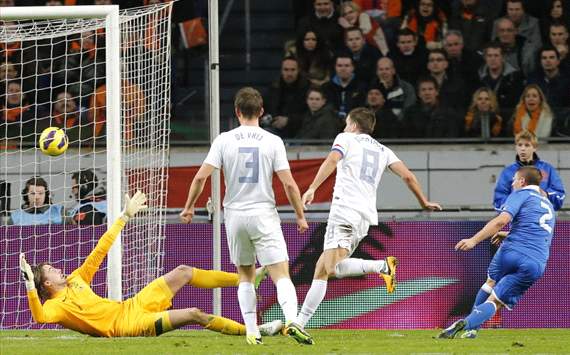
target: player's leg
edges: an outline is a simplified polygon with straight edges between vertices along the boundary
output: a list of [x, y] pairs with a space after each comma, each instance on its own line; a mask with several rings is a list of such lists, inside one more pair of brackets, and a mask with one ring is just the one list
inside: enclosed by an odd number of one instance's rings
[[[508, 270], [504, 263], [504, 258], [502, 250], [500, 249], [495, 252], [487, 270], [487, 274], [488, 276], [486, 281], [479, 290], [477, 294], [473, 305], [472, 310], [486, 302], [491, 294], [493, 289], [498, 281], [504, 276]], [[479, 329], [469, 329], [461, 335], [461, 338], [467, 338], [472, 339], [477, 337]]]
[[248, 233], [255, 249], [255, 253], [260, 264], [266, 267], [268, 272], [276, 287], [277, 293], [277, 298], [286, 320], [286, 332], [298, 342], [309, 344], [313, 343], [312, 337], [299, 326], [294, 323], [297, 317], [298, 305], [298, 301], [295, 287], [290, 278], [289, 269], [287, 248], [277, 212], [273, 209], [252, 217], [251, 221], [248, 225]]
[[248, 216], [243, 216], [231, 210], [226, 210], [225, 217], [225, 225], [228, 245], [231, 261], [236, 266], [239, 275], [238, 296], [238, 300], [246, 330], [246, 341], [250, 344], [257, 344], [261, 343], [261, 335], [257, 323], [257, 311], [256, 313], [257, 301], [254, 282], [255, 278], [255, 264], [256, 262], [254, 245], [251, 241], [247, 232], [247, 226], [250, 221]]
[[200, 288], [213, 288], [238, 286], [239, 280], [238, 274], [221, 271], [211, 270], [205, 270], [185, 265], [180, 265], [163, 276], [167, 284], [174, 295], [184, 286], [189, 285]]
[[230, 319], [205, 313], [197, 308], [188, 308], [184, 309], [171, 310], [163, 313], [167, 315], [160, 318], [161, 325], [156, 327], [157, 331], [157, 335], [161, 335], [158, 330], [160, 328], [162, 333], [179, 328], [186, 325], [200, 325], [206, 329], [228, 335], [244, 335], [246, 331], [245, 326]]
[[[492, 278], [488, 278], [484, 284], [482, 285], [477, 294], [472, 308], [472, 311], [479, 306], [488, 300], [496, 283]], [[473, 329], [468, 330], [461, 335], [461, 338], [472, 339], [476, 338], [478, 335], [479, 328]]]
[[254, 285], [255, 275], [255, 266], [253, 265], [238, 265], [237, 267], [240, 278], [240, 282], [238, 288], [238, 301], [246, 329], [246, 341], [250, 344], [261, 344], [261, 334], [257, 322], [257, 314], [256, 310], [257, 306], [257, 302], [256, 293]]
[[348, 256], [348, 252], [346, 249], [338, 248], [333, 249], [328, 249], [323, 252], [319, 258], [316, 265], [313, 280], [309, 289], [297, 318], [296, 323], [304, 328], [314, 314], [325, 297], [328, 284], [329, 277], [335, 275], [335, 268], [338, 263]]

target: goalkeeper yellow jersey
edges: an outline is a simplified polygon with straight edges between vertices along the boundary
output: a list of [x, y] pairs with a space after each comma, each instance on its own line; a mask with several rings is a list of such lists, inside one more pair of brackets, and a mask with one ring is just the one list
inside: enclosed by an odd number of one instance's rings
[[111, 337], [116, 335], [116, 325], [127, 310], [123, 303], [100, 297], [92, 291], [90, 284], [94, 275], [98, 270], [108, 251], [125, 224], [120, 217], [101, 238], [95, 248], [80, 267], [71, 273], [67, 278], [67, 284], [65, 288], [54, 295], [42, 305], [36, 290], [28, 291], [28, 301], [34, 320], [38, 323], [57, 323], [68, 329], [95, 336]]

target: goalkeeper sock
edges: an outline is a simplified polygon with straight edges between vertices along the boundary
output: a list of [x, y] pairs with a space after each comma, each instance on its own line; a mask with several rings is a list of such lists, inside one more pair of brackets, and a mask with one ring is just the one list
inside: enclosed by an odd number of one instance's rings
[[492, 288], [486, 284], [484, 284], [479, 290], [476, 296], [473, 306], [472, 310], [483, 303], [487, 300], [492, 291]]
[[361, 276], [366, 274], [375, 273], [380, 273], [385, 272], [387, 268], [386, 264], [384, 260], [368, 260], [353, 258], [348, 258], [340, 261], [335, 267], [335, 274], [337, 278], [341, 278], [355, 276]]
[[208, 270], [199, 269], [194, 267], [192, 271], [192, 278], [189, 283], [191, 285], [198, 288], [208, 288], [229, 287], [238, 286], [239, 282], [239, 278], [238, 274], [225, 272], [224, 271]]
[[297, 323], [303, 327], [307, 324], [316, 311], [318, 307], [323, 300], [325, 296], [327, 288], [327, 280], [314, 279], [308, 292], [305, 298], [302, 308], [297, 317]]
[[241, 324], [230, 319], [218, 316], [212, 315], [208, 315], [209, 319], [207, 325], [203, 328], [213, 331], [228, 335], [246, 335], [246, 330], [245, 326]]
[[470, 315], [465, 318], [467, 324], [464, 330], [479, 329], [483, 323], [493, 317], [497, 310], [496, 305], [492, 302], [488, 301], [474, 308]]
[[256, 302], [257, 302], [255, 289], [253, 283], [247, 282], [240, 282], [238, 288], [238, 299], [242, 316], [245, 324], [246, 330], [247, 335], [254, 335], [258, 338], [261, 337], [257, 324]]

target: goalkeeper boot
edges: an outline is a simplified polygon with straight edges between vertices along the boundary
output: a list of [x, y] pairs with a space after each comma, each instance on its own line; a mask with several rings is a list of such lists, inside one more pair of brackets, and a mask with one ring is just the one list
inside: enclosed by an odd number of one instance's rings
[[473, 339], [477, 338], [478, 334], [478, 330], [476, 329], [472, 329], [464, 332], [460, 337], [460, 338], [465, 339]]
[[300, 325], [294, 322], [290, 322], [286, 327], [286, 333], [291, 337], [301, 344], [313, 345], [315, 343], [311, 335], [304, 330]]
[[251, 335], [246, 335], [246, 340], [247, 344], [254, 345], [261, 345], [263, 344], [262, 339], [261, 337], [258, 337], [254, 334], [249, 334]]
[[451, 326], [441, 331], [437, 338], [442, 339], [452, 339], [456, 337], [457, 333], [464, 329], [467, 324], [467, 323], [464, 319], [460, 319], [452, 324]]
[[271, 322], [265, 323], [259, 326], [259, 330], [261, 335], [264, 336], [272, 336], [276, 335], [280, 333], [283, 327], [283, 322], [278, 319]]
[[259, 268], [257, 268], [255, 273], [256, 275], [254, 283], [254, 286], [256, 290], [258, 289], [262, 281], [266, 279], [268, 272], [267, 267], [263, 266]]
[[387, 273], [381, 273], [380, 275], [384, 280], [386, 284], [387, 292], [390, 293], [394, 292], [396, 285], [396, 268], [398, 264], [398, 258], [391, 256], [384, 259], [387, 267]]

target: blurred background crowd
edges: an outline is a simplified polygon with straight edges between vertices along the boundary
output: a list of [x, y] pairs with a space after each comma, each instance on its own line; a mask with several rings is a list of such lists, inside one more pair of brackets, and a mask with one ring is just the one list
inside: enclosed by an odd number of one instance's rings
[[[236, 126], [232, 108], [232, 95], [243, 85], [252, 85], [264, 92], [265, 112], [261, 122], [263, 127], [287, 140], [330, 142], [343, 127], [347, 113], [353, 108], [367, 106], [377, 114], [375, 137], [406, 140], [478, 138], [484, 140], [503, 137], [511, 143], [514, 136], [526, 128], [542, 140], [570, 136], [570, 61], [569, 46], [570, 0], [364, 0], [344, 1], [322, 0], [282, 0], [270, 3], [253, 0], [245, 7], [242, 1], [220, 0], [221, 112], [222, 130]], [[55, 125], [68, 128], [71, 140], [101, 136], [104, 131], [105, 114], [104, 32], [89, 31], [62, 41], [47, 41], [30, 46], [23, 42], [0, 43], [0, 119], [7, 136], [26, 137], [43, 125]], [[180, 0], [174, 4], [172, 35], [172, 142], [190, 144], [208, 140], [207, 95], [207, 1]], [[124, 112], [133, 123], [145, 106], [145, 86], [123, 80]], [[0, 0], [0, 6], [112, 4], [111, 0], [77, 1], [28, 1]], [[122, 8], [141, 6], [160, 1], [116, 1]], [[142, 45], [150, 54], [158, 44], [150, 42]]]

